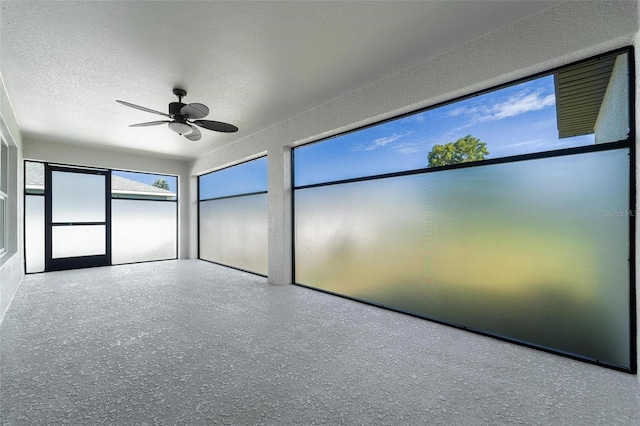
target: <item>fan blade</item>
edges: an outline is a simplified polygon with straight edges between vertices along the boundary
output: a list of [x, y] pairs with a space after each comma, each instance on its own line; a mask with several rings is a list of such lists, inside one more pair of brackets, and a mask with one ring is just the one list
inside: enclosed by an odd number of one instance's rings
[[151, 109], [133, 104], [131, 103], [119, 100], [116, 100], [116, 102], [120, 103], [126, 106], [127, 106], [144, 111], [160, 115], [167, 116], [165, 117], [172, 117], [168, 114]]
[[153, 126], [171, 122], [172, 121], [165, 120], [161, 120], [163, 121], [157, 121], [147, 122], [129, 125], [129, 127], [138, 127]]
[[192, 132], [183, 136], [186, 138], [193, 141], [196, 141], [201, 139], [201, 132], [195, 127], [194, 126]]
[[221, 132], [230, 133], [239, 131], [237, 127], [226, 123], [209, 120], [196, 120], [192, 123], [202, 127], [211, 130]]
[[198, 119], [203, 118], [209, 114], [209, 110], [207, 106], [199, 103], [192, 103], [181, 107], [180, 114], [185, 117], [191, 119]]

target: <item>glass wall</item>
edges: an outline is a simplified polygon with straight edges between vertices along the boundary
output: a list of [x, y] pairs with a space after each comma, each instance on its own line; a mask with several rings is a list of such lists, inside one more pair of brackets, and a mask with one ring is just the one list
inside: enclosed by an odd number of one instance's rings
[[45, 268], [45, 202], [44, 198], [45, 180], [45, 169], [43, 163], [29, 161], [25, 161], [24, 165], [25, 169], [24, 179], [25, 183], [25, 255], [26, 273], [44, 272]]
[[[630, 138], [628, 54], [617, 52], [533, 79], [294, 150], [295, 282], [431, 319], [623, 369], [631, 369], [631, 326], [635, 313], [629, 310], [632, 287], [631, 242], [632, 142]], [[595, 91], [601, 92], [595, 114], [580, 113], [580, 97], [591, 103]], [[570, 91], [567, 80], [581, 87], [581, 95]]]
[[[177, 198], [177, 190], [178, 180], [175, 176], [113, 170], [111, 174], [111, 245], [106, 249], [111, 251], [112, 264], [118, 264], [170, 259], [177, 258], [178, 209]], [[45, 272], [45, 164], [39, 162], [25, 161], [25, 257], [27, 273]], [[52, 257], [73, 257], [79, 254], [78, 250], [82, 248], [82, 254], [104, 254], [104, 227], [80, 227], [75, 229], [55, 227], [52, 231]], [[53, 198], [53, 204], [59, 203], [61, 208], [53, 210], [54, 220], [65, 221], [69, 203], [65, 198], [65, 193]], [[89, 220], [103, 220], [103, 216], [96, 217], [88, 212], [84, 212], [91, 215], [83, 219]], [[85, 191], [81, 197], [90, 198], [95, 191]], [[70, 177], [53, 173], [53, 179], [61, 179]], [[77, 215], [80, 210], [72, 209], [67, 213]], [[63, 189], [66, 182], [58, 182]], [[79, 219], [74, 215], [74, 222]]]
[[267, 157], [257, 159], [207, 174], [199, 177], [199, 258], [266, 276], [268, 263], [267, 254], [268, 231], [267, 220]]
[[177, 190], [178, 180], [176, 176], [120, 171], [112, 171], [112, 264], [118, 264], [171, 259], [177, 259], [177, 231], [178, 215]]
[[44, 210], [45, 208], [43, 195], [25, 195], [25, 253], [26, 273], [44, 272], [45, 268], [45, 223]]
[[143, 200], [122, 200], [112, 199], [112, 263], [117, 264], [177, 258], [177, 207], [175, 202], [163, 202]]

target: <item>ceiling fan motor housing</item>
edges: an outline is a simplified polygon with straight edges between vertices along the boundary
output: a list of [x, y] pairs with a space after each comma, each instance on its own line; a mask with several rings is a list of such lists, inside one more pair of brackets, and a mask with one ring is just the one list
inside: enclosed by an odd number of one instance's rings
[[177, 121], [181, 122], [185, 122], [186, 118], [180, 114], [181, 110], [186, 104], [181, 102], [171, 102], [169, 105], [169, 114]]

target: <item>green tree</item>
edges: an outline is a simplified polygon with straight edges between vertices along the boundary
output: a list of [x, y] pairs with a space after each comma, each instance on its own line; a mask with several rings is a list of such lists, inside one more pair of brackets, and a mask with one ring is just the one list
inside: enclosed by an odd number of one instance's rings
[[156, 179], [152, 185], [153, 186], [163, 189], [168, 190], [170, 189], [169, 186], [168, 182], [164, 179]]
[[450, 142], [443, 145], [434, 145], [428, 156], [428, 167], [442, 166], [467, 162], [483, 160], [490, 154], [485, 143], [476, 138], [471, 135], [467, 135], [459, 139], [455, 142]]

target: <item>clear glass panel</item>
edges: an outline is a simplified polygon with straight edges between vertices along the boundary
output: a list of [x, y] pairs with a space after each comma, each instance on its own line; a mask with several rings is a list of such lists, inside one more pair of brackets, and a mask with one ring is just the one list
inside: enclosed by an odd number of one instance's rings
[[461, 100], [442, 106], [352, 132], [321, 142], [294, 149], [295, 162], [294, 175], [295, 185], [300, 186], [450, 164], [561, 149], [627, 139], [629, 131], [629, 81], [628, 54], [607, 55], [562, 69], [545, 76]]
[[82, 256], [101, 255], [106, 253], [105, 225], [78, 225], [76, 226], [54, 226], [52, 230], [52, 258], [61, 258]]
[[25, 249], [26, 273], [44, 272], [45, 267], [45, 239], [44, 196], [39, 196], [29, 195], [25, 197]]
[[199, 199], [201, 200], [227, 196], [266, 191], [267, 189], [267, 157], [263, 157], [258, 159], [250, 161], [234, 166], [204, 175], [199, 177]]
[[140, 199], [165, 200], [177, 200], [177, 176], [150, 174], [146, 173], [119, 171], [112, 171], [112, 197], [117, 198]]
[[295, 191], [295, 269], [297, 282], [431, 318], [569, 353], [626, 368], [630, 367], [629, 302], [629, 195], [629, 150], [617, 150], [500, 164], [306, 189]]
[[24, 178], [25, 184], [25, 194], [44, 194], [45, 179], [44, 178], [45, 168], [43, 163], [33, 162], [29, 161], [25, 161], [25, 174]]
[[267, 241], [268, 237], [267, 214], [267, 194], [262, 194], [200, 202], [200, 258], [246, 270], [267, 275]]
[[172, 202], [146, 201], [142, 200], [112, 200], [112, 263], [117, 264], [166, 259], [173, 259], [177, 257], [177, 212], [176, 203]]
[[105, 175], [76, 173], [55, 171], [52, 174], [52, 222], [105, 222]]

